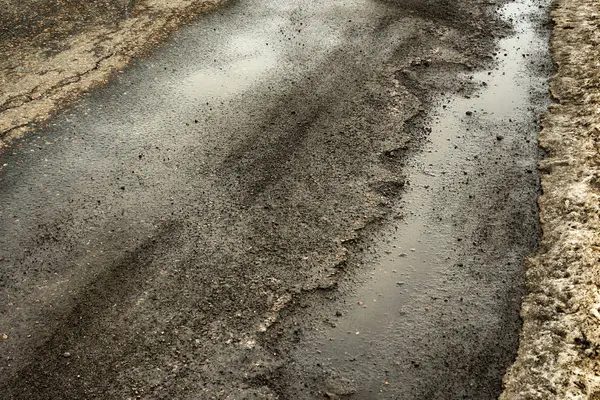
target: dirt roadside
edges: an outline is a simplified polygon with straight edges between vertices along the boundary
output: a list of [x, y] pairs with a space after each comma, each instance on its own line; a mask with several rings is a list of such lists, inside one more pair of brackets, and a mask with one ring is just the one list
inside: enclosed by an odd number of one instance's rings
[[2, 0], [3, 13], [0, 17], [0, 134], [0, 146], [28, 131], [51, 116], [54, 111], [96, 85], [107, 81], [112, 74], [122, 69], [135, 57], [141, 55], [162, 40], [171, 32], [200, 13], [213, 9], [224, 2], [220, 0], [105, 0], [97, 2], [82, 2], [70, 0], [56, 0], [48, 1], [30, 0], [23, 2]]
[[551, 13], [555, 24], [551, 47], [559, 71], [550, 82], [551, 93], [559, 102], [550, 108], [543, 122], [540, 142], [547, 154], [540, 165], [543, 194], [539, 200], [543, 236], [540, 251], [530, 260], [527, 273], [530, 293], [524, 301], [522, 315], [524, 322], [518, 358], [505, 378], [505, 392], [500, 399], [600, 399], [600, 329], [600, 291], [600, 208], [600, 3], [594, 0], [557, 0]]

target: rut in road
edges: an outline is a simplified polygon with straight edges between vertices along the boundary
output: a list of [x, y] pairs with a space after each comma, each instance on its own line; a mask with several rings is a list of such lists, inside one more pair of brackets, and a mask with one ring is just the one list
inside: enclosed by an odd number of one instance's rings
[[[515, 358], [521, 324], [519, 314], [524, 293], [524, 260], [538, 245], [540, 231], [536, 201], [539, 191], [537, 170], [538, 148], [538, 118], [549, 102], [546, 81], [550, 71], [545, 9], [530, 0], [505, 4], [499, 13], [504, 20], [512, 22], [513, 32], [498, 42], [495, 68], [474, 73], [471, 79], [482, 87], [470, 96], [447, 96], [431, 112], [429, 137], [422, 150], [405, 160], [406, 185], [402, 199], [390, 214], [403, 217], [389, 220], [370, 243], [368, 260], [354, 279], [339, 285], [349, 294], [336, 301], [338, 313], [328, 312], [326, 323], [313, 325], [315, 329], [295, 349], [293, 358], [298, 364], [284, 369], [291, 377], [309, 370], [316, 380], [325, 373], [355, 383], [347, 398], [426, 399], [496, 399], [502, 390], [502, 376]], [[286, 394], [303, 393], [302, 398], [317, 398], [316, 394], [292, 379], [281, 379], [288, 384]]]

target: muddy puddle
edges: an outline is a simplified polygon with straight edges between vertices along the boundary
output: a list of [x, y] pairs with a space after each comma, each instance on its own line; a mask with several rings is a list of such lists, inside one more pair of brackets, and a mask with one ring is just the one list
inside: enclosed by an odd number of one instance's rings
[[536, 165], [539, 154], [537, 143], [537, 117], [546, 104], [545, 74], [538, 69], [547, 62], [547, 37], [539, 29], [545, 6], [531, 1], [521, 1], [501, 7], [501, 17], [514, 26], [514, 34], [500, 41], [495, 57], [497, 64], [495, 69], [468, 76], [482, 88], [471, 98], [446, 98], [433, 113], [430, 138], [423, 150], [412, 159], [407, 169], [408, 185], [396, 214], [403, 216], [375, 240], [370, 250], [377, 260], [371, 264], [362, 285], [339, 306], [339, 312], [327, 320], [333, 328], [321, 329], [299, 350], [306, 363], [353, 382], [355, 386], [346, 393], [351, 398], [361, 399], [380, 398], [413, 399], [498, 398], [502, 376], [516, 354], [520, 326], [519, 313], [523, 287], [523, 259], [536, 247], [539, 235], [536, 202], [538, 191]]

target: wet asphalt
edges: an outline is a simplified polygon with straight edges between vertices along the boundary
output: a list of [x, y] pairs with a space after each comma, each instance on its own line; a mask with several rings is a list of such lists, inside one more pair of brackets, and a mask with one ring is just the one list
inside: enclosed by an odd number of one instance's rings
[[[496, 39], [511, 32], [493, 4], [474, 1], [371, 1], [318, 2], [281, 0], [272, 2], [236, 1], [181, 30], [163, 47], [54, 118], [44, 127], [0, 151], [0, 391], [8, 399], [221, 398], [398, 398], [407, 399], [494, 398], [500, 393], [502, 373], [515, 355], [520, 321], [518, 316], [523, 278], [522, 259], [537, 246], [536, 117], [546, 103], [542, 81], [550, 69], [541, 45], [517, 74], [536, 78], [515, 88], [516, 109], [487, 119], [471, 114], [467, 123], [464, 103], [454, 109], [453, 130], [442, 137], [466, 152], [423, 164], [418, 155], [441, 147], [426, 147], [430, 136], [444, 129], [443, 105], [476, 97], [488, 74], [502, 63]], [[356, 307], [373, 293], [384, 293], [386, 309], [358, 318], [372, 330], [385, 320], [394, 331], [371, 332], [379, 339], [342, 345], [324, 345], [323, 332], [336, 342], [349, 331], [355, 336]], [[431, 243], [414, 250], [426, 258], [444, 259], [445, 271], [405, 249], [392, 253], [398, 236], [414, 240], [411, 213], [427, 215], [428, 228], [443, 236], [441, 250]], [[409, 292], [401, 298], [373, 285], [383, 270], [394, 276], [392, 286]], [[426, 184], [435, 195], [426, 201], [435, 212], [414, 207], [424, 197], [407, 194]], [[453, 177], [432, 183], [415, 173], [415, 168]], [[466, 313], [438, 314], [444, 302], [457, 309], [467, 300]], [[405, 258], [411, 263], [377, 265], [384, 258]], [[543, 13], [534, 15], [530, 31], [544, 21]], [[348, 353], [359, 348], [366, 360]], [[433, 291], [445, 293], [424, 303]], [[418, 332], [419, 339], [398, 332]], [[494, 99], [481, 108], [494, 109]], [[326, 333], [340, 326], [344, 333]], [[425, 319], [410, 311], [429, 313]]]
[[429, 137], [419, 152], [408, 159], [404, 168], [407, 178], [401, 201], [392, 213], [403, 217], [386, 223], [370, 244], [371, 257], [357, 279], [347, 282], [348, 295], [337, 301], [339, 313], [329, 318], [323, 326], [317, 326], [296, 350], [294, 359], [302, 360], [296, 370], [320, 365], [335, 376], [357, 383], [347, 398], [426, 399], [496, 399], [502, 389], [502, 376], [515, 357], [521, 323], [518, 315], [526, 289], [522, 284], [524, 271], [523, 258], [537, 246], [539, 231], [535, 201], [538, 192], [536, 162], [539, 152], [537, 141], [537, 118], [547, 105], [546, 73], [536, 74], [548, 55], [547, 34], [540, 27], [544, 14], [533, 1], [506, 3], [499, 12], [504, 20], [511, 21], [515, 32], [500, 41], [495, 56], [496, 68], [475, 73], [472, 79], [482, 87], [472, 96], [448, 96], [430, 112]]

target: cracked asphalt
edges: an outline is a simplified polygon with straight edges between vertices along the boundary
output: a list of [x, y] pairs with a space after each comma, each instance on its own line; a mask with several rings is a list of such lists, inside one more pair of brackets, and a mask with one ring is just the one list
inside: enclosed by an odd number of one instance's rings
[[220, 4], [220, 0], [170, 0], [104, 0], [89, 2], [73, 0], [28, 0], [24, 1], [2, 0], [0, 4], [3, 9], [0, 19], [0, 79], [0, 146], [42, 125], [60, 109], [75, 102], [81, 94], [105, 83], [113, 76], [121, 71], [134, 59], [147, 55], [149, 51], [180, 26]]
[[[494, 68], [497, 39], [510, 33], [510, 24], [501, 21], [496, 11], [503, 3], [474, 0], [433, 0], [269, 1], [231, 1], [178, 31], [161, 47], [42, 124], [32, 124], [32, 132], [12, 137], [0, 151], [0, 391], [6, 399], [277, 399], [338, 397], [385, 398], [386, 394], [360, 390], [374, 385], [368, 373], [363, 380], [339, 373], [299, 351], [330, 316], [348, 311], [342, 308], [371, 259], [374, 239], [402, 216], [401, 200], [407, 184], [406, 162], [421, 151], [430, 131], [431, 110], [441, 99], [474, 97], [482, 84], [473, 79], [475, 72]], [[500, 393], [502, 376], [474, 373], [480, 369], [502, 372], [515, 354], [519, 327], [518, 298], [523, 277], [518, 268], [506, 276], [481, 270], [480, 285], [496, 284], [501, 295], [487, 318], [508, 318], [506, 334], [497, 338], [496, 357], [474, 358], [459, 368], [473, 379], [456, 382], [452, 392], [439, 392], [438, 383], [456, 376], [452, 351], [445, 352], [425, 377], [408, 373], [404, 398], [493, 398]], [[539, 234], [536, 219], [537, 176], [523, 172], [506, 179], [515, 163], [508, 155], [516, 153], [524, 165], [536, 165], [537, 147], [521, 144], [506, 149], [494, 166], [500, 176], [489, 200], [508, 205], [488, 218], [476, 219], [467, 228], [479, 232], [500, 223], [524, 231], [520, 241], [500, 230], [497, 242], [486, 241], [477, 251], [505, 252], [518, 261], [535, 248]], [[472, 316], [472, 329], [447, 341], [435, 323], [413, 326], [433, 341], [469, 347], [482, 319]], [[389, 338], [387, 345], [401, 347], [412, 344]], [[534, 133], [535, 125], [530, 119], [521, 128]], [[461, 209], [457, 221], [469, 217], [470, 209]], [[429, 360], [418, 351], [410, 360]]]

